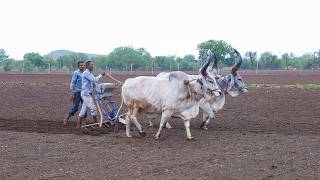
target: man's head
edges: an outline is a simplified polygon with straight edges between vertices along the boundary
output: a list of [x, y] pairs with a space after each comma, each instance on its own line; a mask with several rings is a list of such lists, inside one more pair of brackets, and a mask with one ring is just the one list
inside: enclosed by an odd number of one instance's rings
[[84, 61], [78, 61], [78, 67], [80, 71], [84, 71], [85, 67], [85, 65]]
[[92, 61], [88, 60], [87, 62], [86, 60], [86, 68], [90, 70], [88, 71], [93, 71], [93, 69], [94, 65]]

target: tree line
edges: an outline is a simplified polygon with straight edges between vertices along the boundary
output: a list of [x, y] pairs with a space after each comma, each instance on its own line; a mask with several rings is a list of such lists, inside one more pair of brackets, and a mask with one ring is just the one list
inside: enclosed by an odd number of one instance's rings
[[[198, 44], [198, 49], [199, 55], [197, 58], [193, 55], [189, 54], [182, 57], [174, 56], [158, 56], [152, 57], [150, 53], [143, 48], [138, 48], [138, 49], [128, 46], [115, 48], [112, 52], [107, 55], [104, 55], [92, 57], [90, 55], [82, 53], [75, 53], [54, 58], [47, 56], [42, 56], [38, 53], [35, 52], [27, 53], [23, 56], [23, 60], [16, 60], [8, 57], [4, 49], [0, 49], [0, 70], [7, 71], [17, 71], [21, 72], [40, 71], [65, 71], [77, 69], [77, 62], [81, 60], [85, 61], [90, 60], [94, 62], [96, 69], [105, 70], [138, 70], [149, 71], [153, 70], [158, 71], [169, 71], [180, 70], [187, 71], [198, 70], [206, 59], [207, 51], [210, 50], [216, 54], [219, 61], [219, 66], [220, 68], [232, 66], [236, 58], [231, 45], [222, 40], [210, 40]], [[242, 53], [243, 59], [242, 69], [256, 69], [258, 64], [259, 69], [312, 69], [320, 67], [320, 48], [318, 51], [311, 53], [306, 53], [301, 56], [296, 56], [292, 53], [285, 53], [280, 56], [275, 55], [271, 52], [264, 52], [258, 55], [256, 51], [249, 51]]]

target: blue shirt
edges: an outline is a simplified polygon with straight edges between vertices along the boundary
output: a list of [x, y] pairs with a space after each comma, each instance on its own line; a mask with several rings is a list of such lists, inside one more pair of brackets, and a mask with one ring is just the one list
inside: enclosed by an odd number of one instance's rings
[[70, 89], [74, 92], [80, 92], [82, 87], [82, 77], [83, 73], [78, 69], [79, 70], [74, 71], [72, 77], [70, 85]]
[[92, 93], [96, 86], [96, 82], [103, 76], [101, 75], [94, 77], [94, 75], [88, 70], [90, 69], [87, 69], [83, 72], [82, 81], [81, 95], [87, 96], [91, 93]]

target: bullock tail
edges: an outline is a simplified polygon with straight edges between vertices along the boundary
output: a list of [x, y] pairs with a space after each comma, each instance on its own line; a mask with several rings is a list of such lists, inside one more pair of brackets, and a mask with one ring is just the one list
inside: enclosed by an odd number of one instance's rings
[[118, 117], [119, 113], [122, 108], [124, 101], [122, 93], [121, 94], [121, 103], [119, 107], [115, 117]]

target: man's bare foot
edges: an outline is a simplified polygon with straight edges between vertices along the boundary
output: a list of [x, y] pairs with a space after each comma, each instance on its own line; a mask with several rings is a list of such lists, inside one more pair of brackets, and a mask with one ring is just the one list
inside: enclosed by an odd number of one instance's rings
[[80, 117], [78, 117], [77, 124], [77, 128], [81, 128], [82, 124], [82, 118]]
[[63, 124], [65, 127], [68, 123], [68, 119], [66, 118], [64, 119], [63, 120]]

